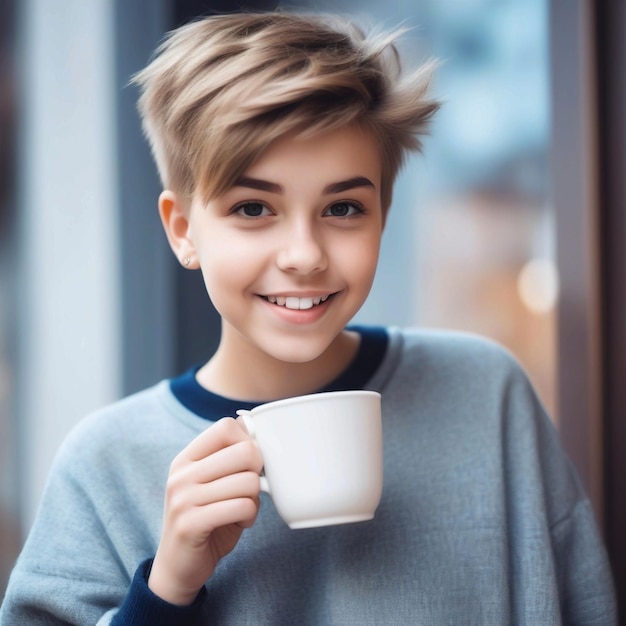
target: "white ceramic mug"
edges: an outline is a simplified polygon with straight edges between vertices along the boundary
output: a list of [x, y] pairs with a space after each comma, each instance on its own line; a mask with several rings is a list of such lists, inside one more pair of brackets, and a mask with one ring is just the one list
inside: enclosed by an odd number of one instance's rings
[[381, 395], [372, 391], [341, 391], [314, 394], [290, 398], [261, 405], [249, 411], [239, 411], [251, 436], [257, 441], [264, 459], [264, 474], [261, 478], [261, 488], [270, 494], [280, 516], [292, 529], [355, 522], [372, 519], [382, 496], [382, 438]]

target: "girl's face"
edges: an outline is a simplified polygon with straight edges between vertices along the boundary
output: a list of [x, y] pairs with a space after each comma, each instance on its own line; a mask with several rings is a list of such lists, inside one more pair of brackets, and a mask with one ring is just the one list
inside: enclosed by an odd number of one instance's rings
[[222, 318], [222, 335], [220, 349], [233, 358], [255, 355], [299, 364], [314, 360], [329, 348], [366, 299], [375, 275], [383, 227], [383, 216], [380, 197], [381, 167], [378, 145], [372, 136], [351, 126], [305, 139], [288, 136], [272, 144], [226, 194], [205, 204], [195, 200], [190, 207], [185, 237], [202, 272], [209, 296]]

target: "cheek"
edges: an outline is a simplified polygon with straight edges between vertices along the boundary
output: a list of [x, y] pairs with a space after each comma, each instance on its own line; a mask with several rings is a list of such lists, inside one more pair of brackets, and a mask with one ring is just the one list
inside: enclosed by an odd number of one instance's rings
[[364, 240], [360, 240], [353, 246], [345, 247], [339, 251], [338, 263], [343, 267], [353, 281], [361, 285], [363, 289], [369, 290], [375, 274], [378, 262], [380, 243], [380, 238], [373, 236]]
[[253, 279], [258, 267], [258, 259], [252, 246], [236, 245], [225, 245], [221, 242], [215, 241], [214, 245], [206, 246], [201, 255], [200, 261], [202, 273], [207, 290], [212, 299], [216, 296], [219, 298], [220, 294], [235, 290], [242, 291]]

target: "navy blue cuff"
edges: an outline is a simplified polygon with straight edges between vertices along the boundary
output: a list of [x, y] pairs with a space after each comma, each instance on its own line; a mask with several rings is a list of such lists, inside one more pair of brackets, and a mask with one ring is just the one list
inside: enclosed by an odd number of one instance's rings
[[154, 594], [149, 588], [147, 583], [153, 559], [148, 559], [138, 567], [125, 600], [111, 622], [111, 626], [170, 626], [174, 623], [178, 626], [193, 626], [205, 624], [207, 616], [205, 612], [206, 606], [205, 601], [208, 594], [203, 586], [192, 605], [180, 606], [169, 603]]

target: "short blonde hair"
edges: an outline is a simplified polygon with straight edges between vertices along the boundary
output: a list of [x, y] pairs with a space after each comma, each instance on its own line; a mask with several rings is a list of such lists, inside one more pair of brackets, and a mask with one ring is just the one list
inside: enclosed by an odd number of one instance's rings
[[138, 108], [164, 186], [190, 199], [197, 192], [205, 202], [228, 191], [271, 142], [293, 131], [309, 135], [354, 123], [373, 133], [381, 148], [382, 173], [381, 200], [385, 211], [391, 203], [393, 183], [408, 151], [421, 149], [420, 136], [426, 132], [429, 120], [440, 105], [427, 94], [434, 63], [426, 63], [412, 73], [403, 75], [395, 42], [399, 32], [367, 36], [358, 26], [338, 17], [279, 12], [222, 15], [203, 18], [172, 31], [157, 50], [152, 62], [132, 79], [142, 90]]

